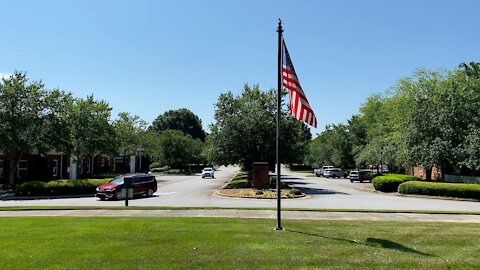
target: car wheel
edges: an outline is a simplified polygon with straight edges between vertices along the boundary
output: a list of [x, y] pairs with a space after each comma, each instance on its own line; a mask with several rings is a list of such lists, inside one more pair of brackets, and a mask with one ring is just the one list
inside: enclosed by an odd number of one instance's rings
[[353, 181], [355, 180], [350, 180], [351, 183], [355, 182]]
[[154, 189], [149, 188], [147, 191], [146, 196], [149, 197], [153, 196], [154, 191], [152, 190]]
[[101, 202], [102, 201], [105, 201], [105, 197], [100, 197]]
[[360, 183], [363, 183], [363, 180], [360, 180]]
[[319, 177], [320, 177], [320, 174], [317, 173], [316, 176]]
[[118, 200], [122, 200], [123, 198], [123, 197], [120, 191], [116, 193], [116, 199]]

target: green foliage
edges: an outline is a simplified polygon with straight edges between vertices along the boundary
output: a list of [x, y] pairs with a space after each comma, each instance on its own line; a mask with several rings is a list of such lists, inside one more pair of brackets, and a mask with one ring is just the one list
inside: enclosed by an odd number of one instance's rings
[[408, 175], [396, 174], [386, 174], [388, 175], [378, 176], [372, 179], [372, 183], [376, 190], [384, 192], [397, 192], [398, 190], [398, 186], [403, 183], [409, 181], [415, 181], [422, 180], [417, 177], [412, 176]]
[[18, 186], [15, 190], [15, 196], [52, 196], [71, 195], [94, 194], [97, 186], [107, 182], [110, 179], [84, 179], [82, 180], [57, 180], [48, 182], [44, 182], [36, 181], [26, 182]]
[[455, 197], [459, 198], [463, 198], [480, 199], [480, 185], [476, 184], [467, 184], [447, 183], [429, 182], [413, 181], [402, 183], [398, 188], [398, 192], [404, 194], [412, 194], [434, 196]]
[[[249, 170], [255, 161], [266, 161], [271, 165], [275, 164], [276, 111], [276, 92], [272, 90], [263, 93], [256, 84], [252, 87], [245, 85], [242, 94], [236, 97], [230, 92], [221, 94], [216, 105], [215, 122], [211, 127], [211, 133], [207, 140], [208, 145], [206, 152], [208, 159], [219, 164], [240, 164], [244, 169]], [[281, 158], [283, 163], [302, 163], [307, 143], [311, 138], [309, 128], [283, 111], [281, 121]]]
[[326, 165], [333, 165], [344, 168], [348, 168], [354, 164], [352, 153], [352, 144], [349, 139], [347, 126], [341, 124], [339, 125], [333, 125], [327, 126], [326, 130], [317, 136], [309, 145], [308, 154], [305, 159], [306, 163], [317, 168]]
[[46, 91], [42, 82], [29, 82], [26, 73], [16, 71], [12, 76], [0, 80], [0, 153], [4, 154], [11, 161], [10, 166], [10, 170], [9, 183], [13, 185], [18, 166], [18, 162], [24, 154], [37, 153], [46, 153], [50, 150], [61, 150], [68, 141], [68, 137], [64, 127], [65, 121], [64, 110], [71, 97], [60, 90]]
[[465, 167], [470, 171], [478, 171], [480, 167], [480, 157], [478, 153], [478, 148], [480, 124], [480, 79], [467, 69], [464, 71], [458, 70], [451, 72], [439, 73], [423, 71], [418, 73], [412, 83], [415, 87], [413, 109], [407, 131], [407, 144], [410, 150], [410, 160], [414, 160], [427, 167], [438, 166], [444, 174], [459, 173], [464, 173]]
[[70, 130], [70, 140], [71, 144], [64, 151], [79, 158], [86, 158], [95, 156], [101, 154], [112, 154], [116, 153], [118, 147], [114, 129], [110, 122], [110, 115], [111, 109], [106, 101], [95, 101], [93, 96], [89, 96], [85, 99], [75, 99], [70, 105], [68, 112], [68, 126], [64, 127]]
[[204, 144], [200, 140], [191, 138], [191, 137], [178, 130], [165, 130], [158, 137], [158, 162], [163, 166], [168, 166], [172, 168], [185, 168], [188, 164], [205, 163], [202, 154]]
[[149, 167], [151, 169], [155, 168], [159, 168], [163, 166], [160, 162], [154, 162], [150, 164]]
[[163, 114], [158, 116], [153, 122], [150, 128], [151, 131], [158, 135], [162, 133], [167, 130], [177, 130], [182, 132], [186, 135], [190, 135], [194, 139], [198, 139], [202, 141], [205, 141], [206, 134], [202, 127], [202, 123], [199, 117], [191, 111], [187, 109], [183, 108], [184, 109], [172, 110], [168, 111]]
[[141, 120], [139, 116], [133, 115], [132, 117], [129, 113], [123, 112], [118, 114], [118, 119], [114, 121], [113, 126], [115, 130], [116, 143], [118, 147], [117, 153], [129, 156], [153, 152], [153, 147], [150, 142], [151, 142], [147, 129], [147, 125], [145, 121]]

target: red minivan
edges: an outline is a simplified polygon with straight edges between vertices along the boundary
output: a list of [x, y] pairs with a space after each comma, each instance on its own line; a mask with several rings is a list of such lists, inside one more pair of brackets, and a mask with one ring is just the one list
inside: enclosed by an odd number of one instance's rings
[[134, 195], [145, 195], [148, 197], [153, 195], [157, 190], [157, 182], [154, 176], [149, 174], [141, 173], [136, 173], [134, 174], [129, 174], [121, 175], [115, 178], [107, 183], [101, 185], [96, 188], [96, 196], [102, 200], [109, 199], [115, 199], [119, 200], [123, 199], [121, 191], [124, 185], [125, 178], [130, 178]]

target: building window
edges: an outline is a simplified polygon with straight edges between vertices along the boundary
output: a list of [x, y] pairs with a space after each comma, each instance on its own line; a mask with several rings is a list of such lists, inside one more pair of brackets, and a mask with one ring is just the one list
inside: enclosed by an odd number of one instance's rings
[[54, 177], [58, 176], [58, 160], [53, 160], [52, 172], [52, 176]]
[[27, 177], [28, 161], [26, 160], [20, 160], [19, 163], [17, 171], [17, 177], [20, 178], [25, 178]]

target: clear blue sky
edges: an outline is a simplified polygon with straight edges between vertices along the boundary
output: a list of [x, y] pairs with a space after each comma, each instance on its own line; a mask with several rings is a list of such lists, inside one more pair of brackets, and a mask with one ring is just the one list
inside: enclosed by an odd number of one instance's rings
[[85, 97], [89, 94], [109, 102], [114, 118], [119, 112], [126, 111], [135, 114], [150, 123], [159, 115], [170, 109], [188, 108], [201, 118], [205, 128], [213, 122], [214, 106], [221, 92], [230, 91], [240, 93], [244, 83], [257, 84], [264, 90], [276, 87], [277, 41], [276, 27], [279, 17], [284, 21], [284, 37], [301, 83], [318, 119], [318, 129], [312, 129], [313, 134], [320, 132], [330, 123], [343, 123], [354, 114], [370, 94], [387, 91], [400, 78], [411, 75], [414, 70], [421, 67], [436, 70], [456, 68], [460, 62], [479, 61], [480, 43], [478, 16], [480, 1], [415, 0], [389, 1], [376, 0], [326, 1], [197, 1], [92, 1], [35, 1], [3, 1], [0, 7], [0, 73], [11, 73], [15, 70], [26, 71], [32, 80], [42, 80], [48, 89], [59, 88], [72, 92], [76, 97]]

